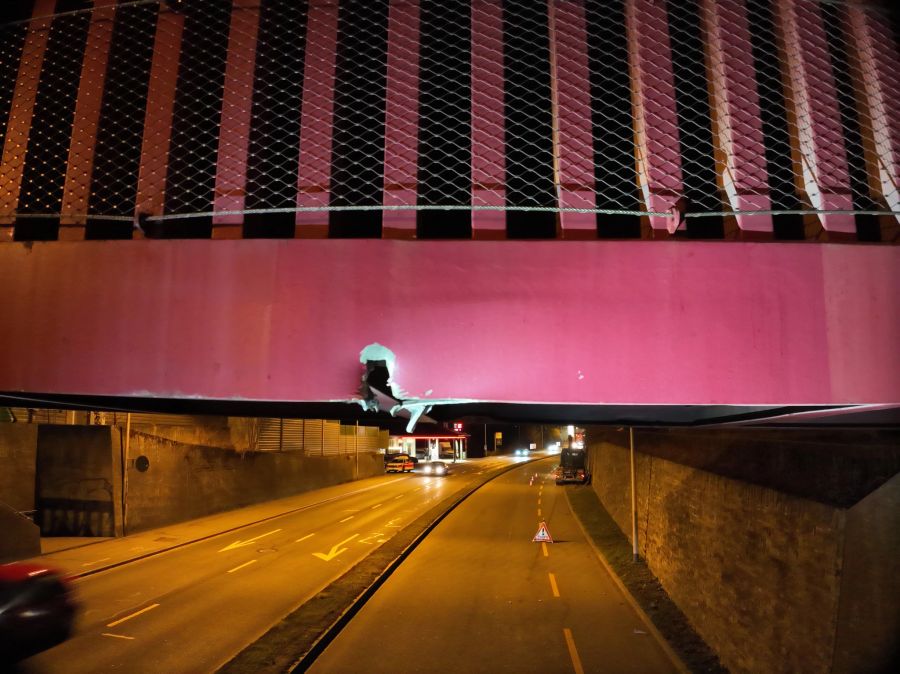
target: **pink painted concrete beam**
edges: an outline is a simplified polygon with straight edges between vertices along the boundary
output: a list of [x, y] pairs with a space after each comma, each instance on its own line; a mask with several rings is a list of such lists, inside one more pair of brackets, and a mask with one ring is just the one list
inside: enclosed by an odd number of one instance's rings
[[862, 77], [859, 87], [862, 91], [871, 134], [872, 148], [868, 162], [876, 184], [873, 190], [891, 211], [900, 212], [900, 117], [895, 110], [900, 97], [900, 57], [895, 39], [889, 26], [882, 15], [850, 2], [847, 7], [855, 47]]
[[629, 48], [629, 63], [633, 84], [633, 99], [638, 177], [646, 208], [652, 212], [669, 212], [670, 216], [649, 216], [652, 229], [675, 231], [680, 221], [674, 211], [683, 194], [679, 136], [667, 14], [665, 3], [654, 0], [626, 0], [626, 26]]
[[[797, 128], [796, 132], [804, 190], [813, 207], [818, 210], [852, 210], [853, 206], [841, 119], [824, 26], [817, 4], [811, 0], [781, 0], [772, 4], [776, 9], [784, 41], [792, 99]], [[855, 218], [852, 214], [819, 215], [823, 229], [832, 232], [856, 233]]]
[[[759, 210], [771, 210], [766, 162], [758, 93], [746, 10], [743, 0], [703, 0], [701, 7], [708, 37], [707, 46], [710, 63], [713, 105], [715, 111], [718, 150], [724, 155], [722, 186], [734, 211]], [[767, 214], [747, 215], [738, 214], [735, 218], [741, 230], [773, 232], [772, 216]]]
[[[214, 211], [242, 211], [245, 205], [247, 174], [247, 163], [253, 92], [255, 60], [259, 20], [259, 0], [233, 0], [233, 5], [229, 33], [217, 160], [214, 202]], [[213, 238], [231, 238], [240, 236], [239, 225], [243, 224], [244, 214], [220, 214], [213, 216]]]
[[1, 226], [14, 223], [18, 206], [33, 112], [52, 19], [46, 18], [53, 14], [56, 0], [36, 0], [23, 48], [12, 99], [0, 165], [0, 241], [8, 241], [13, 239], [13, 228]]
[[90, 192], [96, 139], [115, 17], [115, 0], [97, 0], [94, 5], [82, 66], [68, 157], [61, 211], [59, 237], [62, 241], [83, 239]]
[[[583, 0], [551, 0], [549, 10], [554, 128], [554, 152], [555, 178], [560, 208], [595, 209], [596, 205], [590, 83], [587, 48], [587, 29]], [[561, 212], [559, 216], [562, 238], [596, 238], [596, 213]]]
[[[392, 2], [389, 9], [388, 28], [383, 203], [385, 207], [415, 206], [417, 198], [419, 67], [419, 33], [420, 11], [418, 0], [410, 0], [401, 3]], [[416, 210], [385, 210], [383, 216], [383, 237], [388, 238], [416, 238]]]
[[501, 210], [474, 210], [478, 206], [502, 209], [506, 203], [503, 41], [503, 12], [500, 0], [476, 0], [472, 3], [471, 20], [471, 130], [472, 234], [475, 239], [505, 239], [505, 212]]
[[[254, 239], [235, 241], [157, 241], [150, 247], [119, 241], [0, 246], [0, 282], [5, 298], [0, 320], [0, 391], [304, 401], [348, 400], [358, 396], [361, 349], [376, 341], [396, 354], [395, 380], [411, 397], [567, 404], [898, 404], [900, 400], [900, 302], [900, 246], [817, 245], [684, 241], [675, 246], [637, 241], [582, 242], [534, 241], [435, 241]], [[571, 322], [578, 316], [578, 330], [551, 329]], [[523, 282], [521, 269], [540, 282]]]
[[[302, 100], [297, 208], [326, 208], [330, 202], [331, 158], [332, 152], [334, 95], [338, 24], [338, 6], [336, 2], [325, 4], [318, 2], [309, 5], [304, 72], [304, 87]], [[295, 217], [295, 237], [314, 238], [328, 236], [328, 210], [298, 211]]]
[[[158, 17], [151, 66], [137, 190], [136, 215], [158, 216], [163, 214], [165, 201], [165, 190], [174, 106], [180, 58], [181, 43], [184, 26], [184, 15], [169, 11], [162, 5]], [[134, 236], [139, 236], [139, 230], [135, 230]]]

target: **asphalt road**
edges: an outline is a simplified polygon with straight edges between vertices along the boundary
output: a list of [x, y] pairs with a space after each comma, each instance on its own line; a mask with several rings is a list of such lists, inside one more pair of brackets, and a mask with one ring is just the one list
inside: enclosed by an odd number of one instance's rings
[[[509, 464], [512, 458], [501, 457], [471, 461], [455, 466], [451, 476], [431, 477], [415, 474], [393, 475], [366, 481], [368, 489], [346, 484], [344, 493], [327, 502], [88, 576], [75, 582], [82, 609], [74, 636], [68, 641], [21, 663], [20, 671], [28, 674], [122, 672], [213, 672], [287, 614], [317, 593], [427, 509], [489, 471]], [[97, 555], [103, 554], [100, 546], [93, 547]]]
[[[372, 672], [561, 672], [652, 673], [678, 671], [624, 598], [581, 533], [562, 491], [547, 474], [555, 462], [551, 458], [509, 471], [475, 492], [435, 528], [307, 670], [321, 674]], [[540, 520], [545, 520], [554, 543], [533, 543]]]

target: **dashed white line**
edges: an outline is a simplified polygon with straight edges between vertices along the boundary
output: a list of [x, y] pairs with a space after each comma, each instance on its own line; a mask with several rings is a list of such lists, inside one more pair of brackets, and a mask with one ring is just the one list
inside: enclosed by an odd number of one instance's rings
[[130, 640], [135, 640], [135, 637], [133, 637], [121, 635], [109, 633], [102, 633], [102, 636], [112, 637], [121, 639]]
[[398, 499], [402, 498], [406, 495], [403, 494], [401, 494], [393, 498]]
[[352, 515], [339, 521], [339, 523], [343, 523], [350, 520], [354, 518], [355, 516]]
[[382, 506], [383, 504], [384, 503], [380, 503], [375, 505], [370, 509], [376, 509]]
[[313, 537], [315, 535], [314, 533], [310, 533], [300, 538], [295, 540], [295, 542], [301, 542], [308, 539], [309, 538]]
[[155, 603], [140, 610], [134, 613], [120, 619], [112, 622], [106, 625], [108, 627], [113, 627], [124, 622], [144, 613], [153, 609], [159, 606], [161, 604]]
[[258, 561], [259, 560], [254, 559], [227, 571], [227, 573], [232, 573], [243, 568], [252, 564]]

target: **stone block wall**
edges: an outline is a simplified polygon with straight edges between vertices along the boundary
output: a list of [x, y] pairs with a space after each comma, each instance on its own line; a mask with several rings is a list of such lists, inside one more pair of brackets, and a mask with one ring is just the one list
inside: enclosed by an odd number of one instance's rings
[[[676, 431], [644, 430], [634, 432], [639, 552], [687, 617], [732, 672], [830, 672], [854, 639], [836, 637], [840, 607], [848, 636], [864, 622], [878, 634], [866, 660], [846, 655], [858, 667], [834, 671], [858, 671], [859, 664], [886, 650], [899, 632], [898, 600], [876, 595], [896, 564], [897, 535], [888, 535], [898, 518], [885, 495], [858, 517], [840, 505], [860, 498], [871, 488], [874, 494], [893, 493], [884, 476], [897, 472], [894, 435], [878, 435], [882, 452], [871, 434], [850, 435], [816, 432], [806, 435], [744, 431]], [[588, 443], [595, 492], [627, 537], [632, 531], [628, 431], [588, 428]], [[854, 558], [865, 548], [846, 544], [855, 526], [869, 546], [864, 563]], [[812, 446], [818, 446], [818, 462], [808, 459]], [[743, 464], [751, 481], [739, 480]], [[855, 565], [855, 585], [846, 574]], [[873, 626], [873, 620], [884, 620], [883, 626]], [[852, 471], [834, 468], [855, 465]]]
[[890, 672], [900, 672], [900, 473], [848, 510], [844, 546], [844, 561], [841, 577], [840, 604], [838, 616], [833, 674], [850, 674]]

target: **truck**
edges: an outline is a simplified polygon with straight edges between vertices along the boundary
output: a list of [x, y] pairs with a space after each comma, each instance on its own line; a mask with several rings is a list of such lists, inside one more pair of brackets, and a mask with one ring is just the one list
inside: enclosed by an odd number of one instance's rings
[[567, 447], [562, 449], [560, 456], [560, 464], [557, 470], [556, 479], [556, 485], [570, 483], [585, 484], [589, 484], [591, 480], [591, 475], [587, 467], [586, 452], [584, 448], [572, 447]]

